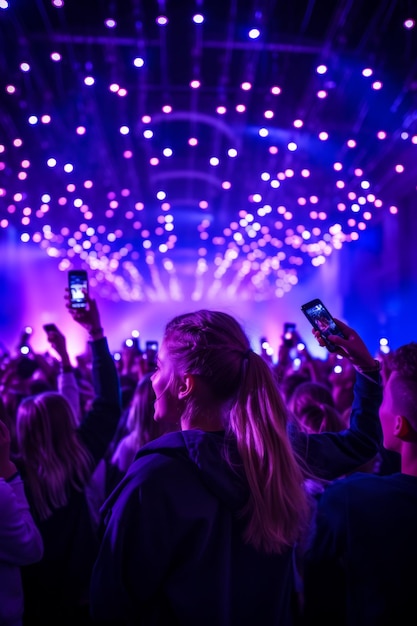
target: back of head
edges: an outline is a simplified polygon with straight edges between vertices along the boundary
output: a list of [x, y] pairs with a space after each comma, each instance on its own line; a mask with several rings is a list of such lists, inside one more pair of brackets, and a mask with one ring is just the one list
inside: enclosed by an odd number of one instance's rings
[[324, 385], [318, 382], [309, 381], [299, 384], [295, 389], [289, 403], [290, 408], [295, 416], [299, 416], [304, 411], [312, 405], [327, 405], [334, 408], [334, 402], [331, 391]]
[[335, 432], [339, 432], [345, 429], [345, 423], [342, 417], [335, 408], [326, 404], [316, 403], [311, 403], [311, 404], [302, 408], [295, 417], [300, 426], [301, 429], [308, 433]]
[[190, 373], [204, 377], [208, 384], [215, 400], [226, 400], [234, 396], [239, 384], [243, 360], [250, 347], [249, 341], [239, 324], [232, 316], [221, 312], [205, 310], [201, 310], [191, 313], [177, 316], [167, 324], [165, 332], [165, 342], [169, 349], [171, 359], [177, 371]]
[[57, 392], [48, 391], [34, 396], [27, 397], [20, 403], [17, 414], [16, 429], [18, 452], [25, 467], [28, 484], [36, 511], [42, 519], [48, 517], [52, 509], [66, 504], [70, 485], [81, 491], [92, 472], [92, 460], [88, 452], [78, 439], [73, 411], [65, 398]]
[[[302, 473], [296, 460], [287, 435], [287, 411], [280, 396], [271, 367], [262, 357], [251, 350], [249, 340], [239, 323], [229, 314], [217, 311], [201, 310], [174, 318], [165, 329], [164, 342], [173, 366], [174, 377], [186, 373], [201, 377], [208, 392], [199, 398], [196, 393], [189, 401], [185, 409], [186, 414], [213, 411], [222, 415], [226, 432], [236, 440], [250, 489], [250, 498], [242, 513], [247, 521], [245, 540], [255, 546], [269, 552], [280, 552], [297, 538], [307, 515], [307, 504], [302, 486]], [[171, 384], [174, 390], [177, 383], [174, 379]]]

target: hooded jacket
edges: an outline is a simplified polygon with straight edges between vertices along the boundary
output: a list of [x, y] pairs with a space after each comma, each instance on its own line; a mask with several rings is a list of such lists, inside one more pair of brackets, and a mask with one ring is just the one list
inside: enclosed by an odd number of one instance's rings
[[[185, 626], [253, 626], [256, 622], [265, 626], [274, 624], [291, 625], [293, 621], [294, 581], [291, 548], [281, 555], [260, 553], [242, 541], [243, 521], [238, 514], [248, 497], [248, 487], [242, 471], [234, 444], [226, 439], [224, 433], [191, 430], [167, 434], [143, 447], [122, 481], [104, 505], [106, 528], [93, 573], [90, 599], [93, 618], [100, 620], [118, 620], [126, 624]], [[225, 445], [233, 462], [232, 468], [225, 459], [224, 450]]]

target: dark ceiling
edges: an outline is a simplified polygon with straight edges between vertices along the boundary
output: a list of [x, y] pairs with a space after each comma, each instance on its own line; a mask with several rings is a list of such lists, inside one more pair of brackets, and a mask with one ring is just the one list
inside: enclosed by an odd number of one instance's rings
[[[377, 227], [384, 215], [401, 211], [401, 203], [416, 192], [415, 162], [417, 151], [417, 28], [405, 20], [417, 18], [416, 3], [396, 0], [217, 1], [213, 2], [119, 0], [0, 1], [0, 163], [0, 228], [16, 233], [23, 243], [39, 245], [62, 269], [87, 267], [103, 298], [148, 301], [199, 299], [208, 294], [261, 301], [283, 296], [344, 245], [359, 245], [365, 233]], [[248, 33], [257, 27], [260, 35], [252, 39]], [[192, 20], [196, 13], [204, 17], [202, 24]], [[167, 24], [156, 23], [159, 16], [166, 16]]]

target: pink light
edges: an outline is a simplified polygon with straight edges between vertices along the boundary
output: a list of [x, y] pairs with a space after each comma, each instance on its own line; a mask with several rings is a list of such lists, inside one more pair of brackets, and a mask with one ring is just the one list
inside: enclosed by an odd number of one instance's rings
[[41, 116], [41, 122], [45, 124], [47, 124], [51, 122], [51, 116], [47, 114]]
[[190, 83], [190, 87], [194, 89], [196, 89], [200, 87], [201, 85], [200, 81], [198, 80], [192, 80]]
[[372, 83], [372, 88], [375, 90], [380, 90], [382, 87], [383, 86], [381, 81], [374, 81], [376, 82]]
[[246, 108], [247, 107], [243, 104], [239, 104], [236, 106], [236, 110], [238, 113], [242, 113], [245, 112]]
[[133, 152], [130, 150], [126, 150], [123, 152], [123, 156], [125, 159], [129, 159], [133, 157]]
[[61, 54], [57, 52], [52, 52], [50, 56], [51, 60], [55, 62], [57, 62], [61, 60]]
[[394, 215], [398, 214], [398, 209], [395, 205], [389, 207], [389, 212]]
[[374, 203], [374, 205], [376, 208], [380, 208], [384, 205], [383, 204], [382, 200], [378, 199], [376, 199]]
[[120, 88], [119, 84], [113, 83], [109, 85], [109, 90], [114, 93], [117, 93]]
[[278, 147], [276, 146], [270, 146], [269, 149], [269, 153], [274, 155], [278, 153]]
[[23, 145], [23, 141], [19, 138], [18, 138], [13, 141], [13, 145], [16, 147], [21, 147]]
[[198, 141], [197, 138], [193, 137], [191, 137], [190, 139], [189, 137], [188, 144], [191, 146], [196, 146], [198, 145]]
[[241, 89], [245, 91], [247, 91], [251, 89], [252, 87], [251, 83], [247, 81], [246, 81], [241, 84]]
[[397, 164], [395, 167], [395, 171], [398, 173], [403, 173], [405, 168], [404, 167], [402, 164]]
[[90, 76], [86, 76], [84, 80], [85, 85], [90, 86], [94, 85], [95, 81], [94, 77]]
[[107, 28], [112, 28], [116, 27], [117, 23], [116, 22], [113, 18], [109, 18], [105, 20], [104, 23]]
[[208, 202], [204, 200], [203, 200], [199, 202], [199, 208], [203, 209], [204, 210], [208, 208]]
[[413, 135], [415, 136], [412, 136], [411, 141], [413, 144], [417, 144], [417, 135]]
[[313, 195], [309, 198], [311, 204], [317, 204], [319, 200], [319, 198], [317, 196]]
[[128, 94], [127, 89], [123, 88], [120, 88], [117, 93], [118, 96], [120, 97], [124, 97]]
[[338, 210], [341, 212], [345, 211], [346, 209], [346, 205], [343, 203], [338, 203], [337, 206]]
[[299, 128], [301, 128], [303, 125], [303, 121], [300, 119], [295, 119], [293, 123], [294, 127]]
[[226, 190], [232, 189], [231, 188], [231, 182], [229, 181], [223, 181], [222, 184], [222, 188]]
[[363, 175], [363, 170], [359, 168], [356, 168], [354, 171], [355, 176], [357, 176], [358, 177]]
[[168, 19], [166, 16], [162, 15], [156, 18], [156, 23], [159, 25], [164, 26], [168, 24]]
[[278, 95], [282, 92], [281, 88], [277, 86], [273, 86], [271, 89], [271, 93], [274, 95]]
[[307, 202], [305, 198], [303, 197], [299, 197], [297, 200], [298, 204], [301, 206], [307, 205], [306, 204]]
[[310, 175], [311, 174], [309, 170], [307, 169], [303, 169], [301, 172], [301, 176], [305, 178], [308, 178]]
[[84, 135], [86, 132], [86, 128], [84, 126], [80, 126], [76, 128], [76, 133], [79, 135]]
[[162, 108], [163, 113], [168, 114], [172, 112], [172, 106], [170, 105], [164, 105]]
[[357, 145], [355, 140], [351, 139], [350, 138], [347, 142], [347, 146], [350, 148], [355, 148], [356, 146]]
[[225, 114], [227, 110], [226, 107], [221, 105], [216, 108], [216, 112], [221, 115], [223, 115]]
[[329, 137], [328, 133], [324, 131], [323, 131], [318, 134], [320, 141], [326, 141]]
[[16, 90], [15, 86], [11, 85], [7, 85], [6, 89], [7, 93], [12, 94], [13, 94], [17, 91]]
[[415, 23], [414, 19], [413, 19], [409, 18], [411, 19], [406, 19], [403, 24], [406, 29], [410, 29], [414, 28], [415, 24]]
[[387, 135], [388, 134], [384, 131], [378, 131], [377, 136], [378, 139], [382, 140], [386, 139]]
[[152, 157], [150, 160], [150, 165], [155, 166], [157, 166], [159, 163], [159, 159], [156, 157]]
[[319, 90], [317, 93], [317, 97], [321, 99], [322, 99], [326, 98], [328, 94], [327, 93], [325, 90]]
[[374, 71], [370, 68], [364, 68], [362, 72], [362, 74], [364, 77], [368, 77], [372, 76], [373, 72]]
[[87, 189], [89, 189], [93, 187], [93, 182], [91, 180], [88, 180], [84, 181], [84, 187]]
[[266, 110], [264, 113], [264, 117], [268, 119], [272, 119], [274, 116], [274, 114], [272, 110]]
[[147, 115], [145, 115], [143, 116], [141, 121], [145, 124], [147, 124], [151, 123], [151, 116]]

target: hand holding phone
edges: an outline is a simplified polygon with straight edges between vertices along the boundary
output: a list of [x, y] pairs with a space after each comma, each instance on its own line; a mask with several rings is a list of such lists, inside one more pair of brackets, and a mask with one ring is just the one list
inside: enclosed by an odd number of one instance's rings
[[70, 270], [68, 273], [68, 283], [70, 295], [70, 305], [72, 309], [86, 308], [87, 304], [86, 294], [88, 294], [88, 276], [86, 270]]
[[301, 309], [315, 330], [319, 332], [329, 352], [335, 352], [338, 348], [327, 338], [331, 335], [338, 335], [343, 338], [346, 338], [342, 330], [328, 310], [320, 299], [316, 298], [302, 305]]

